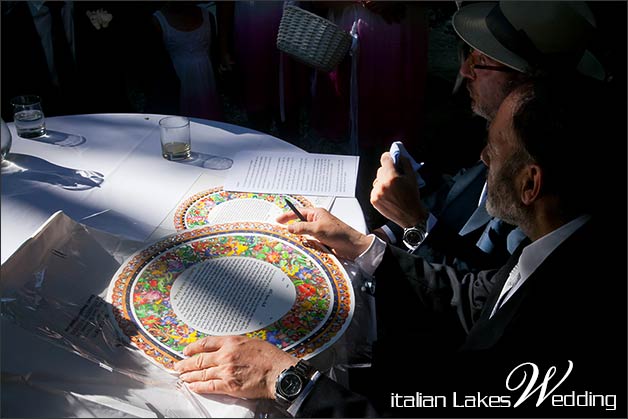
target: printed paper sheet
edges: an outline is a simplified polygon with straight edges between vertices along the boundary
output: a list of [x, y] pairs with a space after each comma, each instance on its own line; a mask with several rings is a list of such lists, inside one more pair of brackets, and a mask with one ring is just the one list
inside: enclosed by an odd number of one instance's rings
[[224, 185], [225, 190], [238, 191], [297, 194], [348, 197], [355, 197], [359, 157], [355, 156], [303, 153], [264, 153], [244, 151], [237, 154], [234, 158], [234, 164], [229, 173]]

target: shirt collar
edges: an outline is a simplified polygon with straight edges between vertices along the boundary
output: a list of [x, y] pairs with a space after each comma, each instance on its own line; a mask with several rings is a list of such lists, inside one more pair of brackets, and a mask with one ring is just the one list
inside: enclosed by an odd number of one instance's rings
[[523, 249], [519, 259], [519, 271], [521, 275], [521, 279], [525, 279], [531, 275], [541, 264], [547, 256], [553, 252], [556, 248], [591, 218], [589, 215], [582, 215], [566, 224], [534, 241]]

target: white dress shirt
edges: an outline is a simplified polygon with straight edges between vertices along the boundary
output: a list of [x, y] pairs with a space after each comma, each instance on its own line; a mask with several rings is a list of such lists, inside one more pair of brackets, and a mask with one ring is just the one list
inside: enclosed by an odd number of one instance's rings
[[[502, 299], [502, 294], [506, 294], [500, 304], [500, 308], [515, 293], [532, 274], [555, 249], [591, 218], [587, 215], [583, 215], [579, 217], [538, 239], [525, 247], [522, 252], [517, 263], [519, 270], [519, 278], [509, 290], [505, 285], [501, 291], [499, 300]], [[499, 308], [496, 304], [490, 316], [491, 318]]]

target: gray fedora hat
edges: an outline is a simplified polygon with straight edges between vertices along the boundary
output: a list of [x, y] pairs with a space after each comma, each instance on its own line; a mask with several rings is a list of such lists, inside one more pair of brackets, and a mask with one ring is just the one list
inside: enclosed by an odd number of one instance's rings
[[491, 58], [507, 66], [524, 73], [533, 73], [540, 71], [575, 69], [586, 75], [603, 80], [605, 73], [602, 65], [587, 48], [595, 29], [595, 20], [591, 11], [583, 2], [551, 1], [500, 1], [502, 2], [475, 3], [462, 7], [453, 15], [452, 22], [453, 28], [464, 42]]

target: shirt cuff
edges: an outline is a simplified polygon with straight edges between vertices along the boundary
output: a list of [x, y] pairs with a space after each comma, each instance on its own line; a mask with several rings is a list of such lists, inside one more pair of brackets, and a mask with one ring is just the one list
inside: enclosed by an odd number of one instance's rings
[[373, 240], [368, 248], [354, 260], [362, 272], [368, 276], [372, 276], [382, 260], [386, 247], [386, 243], [382, 240], [373, 234], [369, 234], [368, 236], [373, 238]]
[[429, 233], [433, 228], [437, 222], [439, 220], [430, 212], [428, 216], [428, 218], [426, 222], [426, 233]]
[[390, 228], [388, 225], [383, 225], [379, 228], [385, 233], [389, 240], [391, 244], [395, 244], [397, 240], [394, 233]]

